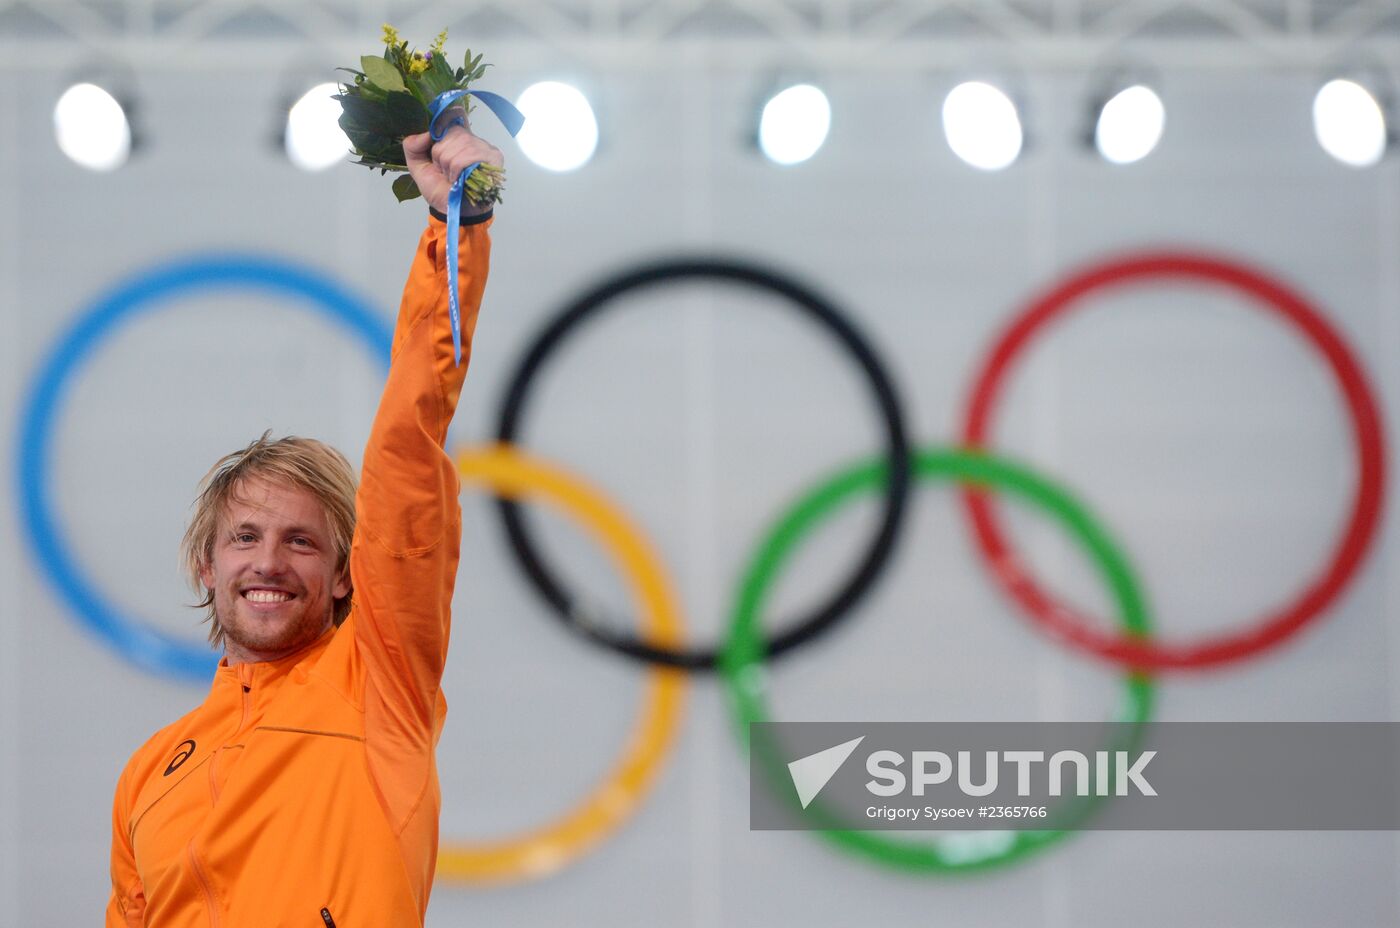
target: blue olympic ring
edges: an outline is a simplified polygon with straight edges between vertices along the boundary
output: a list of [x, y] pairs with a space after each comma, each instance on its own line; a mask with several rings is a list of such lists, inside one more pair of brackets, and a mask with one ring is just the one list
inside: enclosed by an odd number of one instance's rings
[[206, 645], [168, 636], [108, 603], [77, 567], [55, 518], [51, 485], [53, 425], [60, 410], [68, 381], [99, 344], [122, 323], [179, 295], [212, 290], [247, 289], [302, 298], [327, 319], [346, 326], [387, 369], [393, 330], [361, 300], [326, 276], [270, 257], [230, 254], [197, 256], [157, 266], [128, 280], [82, 315], [50, 351], [32, 382], [22, 415], [18, 443], [18, 490], [24, 526], [40, 567], [85, 628], [142, 670], [185, 680], [209, 680], [219, 659]]

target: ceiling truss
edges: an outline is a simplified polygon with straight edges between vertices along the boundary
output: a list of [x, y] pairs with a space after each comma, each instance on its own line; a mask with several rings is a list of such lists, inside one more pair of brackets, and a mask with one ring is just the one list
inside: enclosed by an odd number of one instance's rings
[[397, 0], [0, 0], [0, 39], [10, 64], [52, 53], [56, 45], [188, 68], [194, 60], [213, 62], [262, 50], [285, 57], [288, 48], [316, 47], [340, 56], [377, 40], [380, 23], [388, 21], [425, 46], [443, 25], [498, 58], [564, 56], [577, 63], [651, 66], [683, 55], [718, 57], [735, 64], [781, 57], [790, 62], [831, 67], [886, 68], [960, 66], [993, 48], [1010, 63], [1043, 66], [1089, 67], [1116, 53], [1142, 55], [1163, 65], [1204, 67], [1317, 67], [1358, 51], [1400, 67], [1400, 0], [657, 0], [485, 0], [409, 3]]

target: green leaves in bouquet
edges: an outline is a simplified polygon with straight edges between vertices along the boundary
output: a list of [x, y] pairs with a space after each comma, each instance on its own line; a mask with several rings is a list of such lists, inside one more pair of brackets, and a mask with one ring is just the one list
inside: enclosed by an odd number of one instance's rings
[[385, 108], [392, 133], [399, 138], [428, 131], [428, 111], [417, 98], [406, 92], [395, 92], [388, 95]]
[[386, 92], [399, 91], [407, 91], [399, 70], [394, 64], [382, 57], [365, 55], [361, 59], [361, 64], [367, 79], [379, 88]]
[[385, 93], [382, 101], [348, 92], [334, 97], [341, 103], [342, 113], [337, 122], [363, 160], [403, 166], [406, 162], [401, 143], [403, 137], [427, 131], [428, 112], [413, 95], [403, 90]]
[[458, 85], [452, 70], [442, 55], [438, 54], [432, 57], [426, 71], [416, 78], [417, 83], [423, 89], [425, 98], [431, 100], [439, 94], [456, 88]]
[[[337, 123], [344, 132], [358, 154], [367, 160], [403, 163], [402, 148], [397, 138], [389, 134], [388, 123], [382, 111], [382, 104], [352, 93], [343, 93], [334, 97], [343, 107]], [[397, 157], [393, 149], [398, 149]]]
[[483, 55], [479, 54], [473, 59], [470, 49], [466, 49], [463, 68], [458, 73], [458, 81], [466, 83], [475, 81], [484, 75], [485, 69], [490, 65], [481, 65]]
[[398, 201], [402, 202], [416, 198], [422, 195], [411, 175], [404, 174], [396, 178], [392, 185], [392, 189]]

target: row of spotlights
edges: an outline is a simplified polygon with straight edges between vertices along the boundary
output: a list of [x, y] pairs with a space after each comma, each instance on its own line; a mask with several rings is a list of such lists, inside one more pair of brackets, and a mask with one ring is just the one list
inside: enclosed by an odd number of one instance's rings
[[989, 83], [971, 81], [955, 86], [945, 99], [942, 108], [942, 117], [945, 136], [952, 151], [965, 162], [982, 170], [993, 171], [1007, 168], [1017, 159], [1023, 147], [1024, 135], [1020, 118], [1014, 103], [1003, 91]]
[[1314, 99], [1313, 116], [1315, 131], [1321, 146], [1337, 160], [1358, 167], [1370, 166], [1380, 161], [1387, 147], [1389, 133], [1384, 112], [1375, 97], [1357, 82], [1337, 78], [1324, 85]]
[[763, 154], [773, 162], [782, 165], [790, 165], [800, 163], [812, 157], [824, 143], [830, 130], [831, 108], [826, 95], [818, 88], [810, 84], [798, 84], [781, 91], [770, 98], [763, 107], [759, 117], [758, 143]]
[[125, 108], [106, 90], [94, 84], [83, 82], [69, 87], [57, 101], [54, 111], [54, 123], [57, 142], [64, 153], [79, 165], [94, 171], [111, 171], [124, 163], [130, 155], [132, 136]]
[[[527, 119], [517, 141], [529, 160], [551, 171], [568, 172], [589, 162], [598, 144], [598, 123], [586, 96], [570, 84], [548, 81], [529, 86], [515, 102]], [[1011, 166], [1021, 153], [1025, 136], [1016, 106], [1006, 93], [989, 83], [974, 81], [955, 86], [942, 105], [943, 132], [951, 149], [963, 162], [992, 172]], [[127, 161], [133, 141], [125, 109], [109, 92], [89, 82], [70, 86], [55, 105], [54, 122], [58, 146], [75, 162], [94, 171], [110, 171]], [[1379, 162], [1391, 139], [1383, 107], [1369, 91], [1352, 80], [1336, 79], [1322, 86], [1313, 102], [1314, 133], [1324, 151], [1344, 163], [1362, 168]], [[812, 84], [797, 84], [774, 95], [764, 105], [759, 119], [758, 144], [765, 156], [779, 165], [795, 165], [812, 157], [824, 143], [831, 126], [831, 107], [825, 94]], [[1165, 109], [1159, 96], [1149, 87], [1139, 84], [1123, 89], [1104, 102], [1097, 115], [1093, 139], [1100, 154], [1111, 163], [1128, 164], [1148, 156], [1161, 139], [1165, 124]], [[310, 89], [289, 109], [284, 141], [289, 159], [300, 168], [313, 171], [327, 168], [343, 159], [349, 144], [336, 123], [341, 109], [331, 97], [338, 87], [328, 82]]]
[[1097, 117], [1094, 134], [1094, 142], [1097, 149], [1106, 160], [1116, 164], [1129, 164], [1145, 158], [1156, 146], [1162, 137], [1165, 126], [1165, 108], [1159, 96], [1148, 86], [1137, 84], [1120, 90], [1105, 102]]

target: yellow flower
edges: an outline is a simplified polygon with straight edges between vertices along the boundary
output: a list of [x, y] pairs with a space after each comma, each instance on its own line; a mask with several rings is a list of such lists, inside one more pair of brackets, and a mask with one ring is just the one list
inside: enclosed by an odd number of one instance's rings
[[413, 57], [409, 64], [409, 70], [412, 75], [420, 75], [429, 69], [429, 62], [422, 57], [420, 53], [415, 52]]
[[447, 30], [445, 27], [437, 36], [432, 47], [435, 54], [441, 54], [443, 51], [443, 47], [447, 37]]
[[387, 23], [382, 24], [383, 34], [383, 39], [384, 44], [392, 46], [398, 44], [399, 38], [396, 28]]

